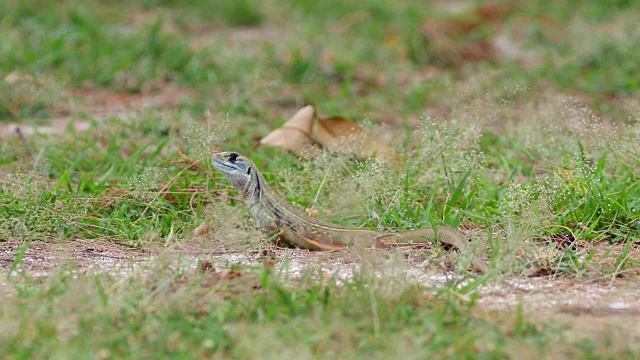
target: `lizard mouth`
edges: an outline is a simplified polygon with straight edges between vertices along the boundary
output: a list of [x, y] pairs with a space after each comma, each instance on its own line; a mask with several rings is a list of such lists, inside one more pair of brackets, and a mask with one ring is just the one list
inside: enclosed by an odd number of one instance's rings
[[239, 168], [235, 166], [228, 165], [227, 163], [221, 162], [217, 160], [214, 160], [214, 163], [220, 166], [225, 167], [230, 169], [239, 170]]

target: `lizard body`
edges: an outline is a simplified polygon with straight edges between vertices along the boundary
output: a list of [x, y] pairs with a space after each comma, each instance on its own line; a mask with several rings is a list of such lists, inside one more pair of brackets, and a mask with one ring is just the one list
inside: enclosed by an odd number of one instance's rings
[[[316, 219], [295, 208], [273, 190], [267, 183], [252, 161], [234, 152], [221, 152], [212, 157], [213, 166], [227, 178], [248, 207], [252, 215], [260, 224], [261, 228], [275, 240], [279, 239], [291, 245], [310, 250], [335, 250], [350, 246], [377, 247], [388, 247], [404, 245], [412, 245], [428, 243], [430, 239], [454, 246], [463, 251], [469, 250], [469, 245], [463, 233], [455, 229], [444, 226], [439, 226], [399, 232], [386, 232], [342, 226]], [[476, 261], [475, 266], [483, 271], [484, 265]]]

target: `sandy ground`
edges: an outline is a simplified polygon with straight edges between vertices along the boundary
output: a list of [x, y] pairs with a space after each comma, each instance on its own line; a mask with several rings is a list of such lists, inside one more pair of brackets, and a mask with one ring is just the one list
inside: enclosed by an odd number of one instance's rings
[[[34, 277], [44, 277], [60, 267], [80, 273], [108, 272], [114, 275], [126, 276], [139, 271], [152, 271], [154, 264], [169, 259], [177, 269], [194, 269], [209, 261], [216, 272], [224, 272], [237, 265], [261, 265], [267, 263], [284, 278], [295, 281], [305, 276], [309, 276], [338, 282], [347, 281], [366, 267], [371, 274], [388, 275], [407, 284], [418, 284], [428, 287], [438, 287], [452, 281], [464, 286], [475, 280], [471, 277], [466, 277], [459, 272], [442, 266], [434, 266], [434, 260], [427, 252], [418, 250], [350, 252], [339, 252], [327, 253], [269, 247], [263, 250], [228, 251], [199, 249], [197, 244], [189, 244], [167, 248], [141, 249], [99, 240], [77, 240], [61, 243], [33, 242], [24, 253], [22, 261], [14, 273], [21, 272]], [[564, 324], [586, 337], [589, 333], [617, 330], [629, 336], [640, 337], [640, 284], [632, 279], [616, 278], [588, 279], [582, 280], [566, 274], [534, 277], [503, 277], [499, 280], [479, 286], [476, 310], [489, 314], [511, 310], [520, 306], [529, 317], [538, 321], [552, 320], [556, 323]], [[21, 251], [21, 244], [17, 242], [0, 242], [0, 266], [9, 272], [15, 258]], [[11, 278], [1, 277], [0, 282], [0, 294], [11, 296]]]
[[140, 94], [117, 93], [98, 89], [86, 90], [76, 89], [64, 94], [64, 99], [56, 103], [50, 110], [52, 118], [47, 119], [46, 124], [30, 124], [23, 122], [4, 122], [0, 124], [0, 138], [15, 136], [29, 136], [37, 133], [41, 134], [56, 135], [63, 134], [69, 126], [73, 126], [74, 130], [81, 133], [86, 132], [89, 128], [91, 123], [88, 119], [99, 121], [112, 117], [118, 117], [122, 119], [129, 120], [139, 115], [141, 111], [155, 108], [162, 109], [176, 108], [181, 102], [194, 96], [190, 91], [172, 84], [164, 84], [155, 90]]

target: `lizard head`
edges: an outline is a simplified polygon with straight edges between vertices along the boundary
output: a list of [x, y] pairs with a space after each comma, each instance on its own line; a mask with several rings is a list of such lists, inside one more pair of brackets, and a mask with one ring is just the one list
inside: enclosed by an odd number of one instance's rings
[[212, 160], [213, 165], [232, 185], [239, 194], [246, 200], [252, 197], [259, 196], [260, 187], [258, 173], [252, 161], [245, 157], [235, 152], [222, 152], [213, 155]]

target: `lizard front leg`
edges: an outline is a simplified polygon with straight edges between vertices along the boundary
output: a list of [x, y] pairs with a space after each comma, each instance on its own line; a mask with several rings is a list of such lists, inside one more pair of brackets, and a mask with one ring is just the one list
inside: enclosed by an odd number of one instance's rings
[[328, 246], [316, 240], [312, 237], [306, 236], [304, 232], [283, 221], [269, 217], [265, 217], [259, 220], [263, 229], [267, 234], [269, 238], [275, 245], [289, 247], [296, 247], [311, 250], [334, 250], [336, 247]]

